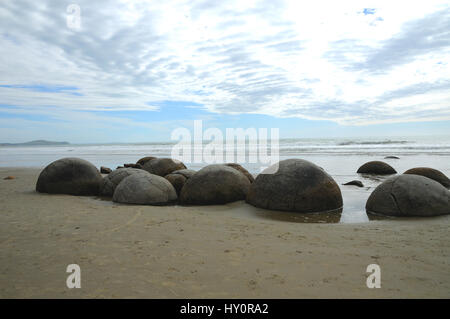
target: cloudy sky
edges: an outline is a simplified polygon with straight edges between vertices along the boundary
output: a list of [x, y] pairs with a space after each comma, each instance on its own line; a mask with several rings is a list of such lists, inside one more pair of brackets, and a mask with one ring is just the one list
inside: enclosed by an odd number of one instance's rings
[[[170, 139], [170, 132], [178, 126], [191, 127], [194, 119], [202, 119], [207, 127], [279, 127], [282, 137], [372, 136], [428, 134], [450, 134], [450, 6], [448, 0], [406, 1], [316, 1], [283, 1], [279, 0], [255, 1], [165, 1], [159, 0], [137, 1], [43, 1], [0, 0], [0, 142], [19, 142], [35, 139], [66, 140], [73, 142], [140, 142]], [[76, 8], [80, 8], [80, 25], [76, 19]]]

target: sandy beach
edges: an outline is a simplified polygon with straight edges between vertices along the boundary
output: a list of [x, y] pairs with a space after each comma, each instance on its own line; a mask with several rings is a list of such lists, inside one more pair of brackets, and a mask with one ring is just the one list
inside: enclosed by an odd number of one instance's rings
[[[33, 191], [40, 169], [0, 168], [0, 181], [0, 298], [450, 298], [450, 243], [449, 239], [450, 215], [434, 218], [381, 220], [352, 224], [333, 224], [301, 223], [266, 217], [257, 209], [242, 202], [219, 206], [186, 207], [176, 206], [159, 207], [115, 204], [98, 198], [40, 194]], [[366, 285], [366, 266], [374, 263], [381, 266], [381, 289], [369, 289]], [[70, 264], [78, 264], [81, 268], [81, 289], [68, 289], [66, 267]], [[13, 180], [3, 180], [8, 175], [15, 176]]]

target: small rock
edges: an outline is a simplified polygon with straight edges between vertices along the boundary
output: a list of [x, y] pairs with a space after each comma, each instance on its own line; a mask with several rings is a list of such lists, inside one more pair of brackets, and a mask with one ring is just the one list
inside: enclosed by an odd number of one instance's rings
[[131, 163], [126, 164], [122, 165], [126, 168], [131, 168], [142, 169], [142, 165], [137, 163], [138, 164]]
[[112, 171], [111, 169], [107, 167], [101, 166], [100, 171], [102, 174], [108, 174], [112, 172]]
[[353, 180], [353, 181], [348, 182], [342, 185], [352, 185], [360, 187], [364, 187], [364, 186], [362, 182], [357, 180]]

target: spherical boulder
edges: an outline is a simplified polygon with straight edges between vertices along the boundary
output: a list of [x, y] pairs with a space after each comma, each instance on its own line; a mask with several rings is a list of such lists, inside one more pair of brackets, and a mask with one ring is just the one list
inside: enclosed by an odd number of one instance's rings
[[[321, 168], [314, 164], [308, 161], [300, 159], [286, 159], [268, 168], [256, 177], [255, 181], [252, 183], [246, 199], [248, 203], [254, 206], [267, 209], [304, 213], [321, 212], [341, 209], [343, 203], [341, 192], [339, 187], [332, 177]], [[278, 165], [278, 170], [274, 169], [275, 165]]]
[[235, 163], [226, 163], [225, 165], [233, 168], [241, 172], [242, 173], [249, 179], [250, 183], [253, 183], [254, 179], [254, 177], [243, 167], [239, 164]]
[[102, 180], [102, 176], [99, 171], [94, 165], [87, 161], [79, 158], [64, 158], [53, 162], [46, 167], [44, 169], [40, 174], [36, 186], [36, 191], [44, 193], [79, 195], [98, 195]]
[[133, 174], [123, 179], [116, 188], [114, 192], [113, 199], [114, 202], [123, 203], [149, 205], [165, 205], [173, 202], [177, 200], [177, 195], [173, 186], [164, 178], [156, 175], [146, 173], [148, 174]]
[[179, 170], [174, 171], [170, 174], [177, 174], [182, 175], [188, 179], [196, 173], [196, 171], [191, 169], [181, 169]]
[[424, 176], [407, 174], [391, 177], [379, 185], [370, 195], [366, 203], [366, 212], [381, 215], [404, 217], [413, 216], [435, 216], [439, 215], [450, 214], [450, 193], [447, 189], [437, 182]]
[[164, 177], [165, 178], [173, 185], [178, 195], [179, 195], [181, 190], [188, 178], [190, 178], [194, 173], [195, 175], [196, 171], [188, 169], [183, 169], [172, 172]]
[[380, 161], [371, 161], [362, 165], [357, 171], [357, 173], [365, 174], [384, 175], [396, 174], [397, 173], [394, 168], [393, 168], [388, 164], [384, 162]]
[[201, 205], [218, 204], [223, 204], [245, 199], [246, 195], [251, 184], [246, 176], [237, 170], [228, 166], [215, 164], [213, 165], [209, 165], [201, 169], [188, 179], [182, 188], [180, 194], [180, 202], [183, 204]]
[[169, 174], [174, 171], [182, 169], [186, 169], [186, 166], [180, 161], [169, 158], [158, 158], [150, 160], [143, 165], [143, 169], [149, 172], [149, 173], [154, 174], [160, 176], [165, 176]]
[[408, 170], [403, 173], [406, 174], [411, 174], [424, 176], [434, 180], [438, 182], [442, 185], [447, 188], [450, 188], [450, 179], [444, 174], [440, 171], [435, 169], [424, 167], [416, 167], [418, 168], [413, 168]]
[[141, 164], [139, 165], [144, 166], [144, 164], [151, 160], [156, 159], [156, 157], [150, 156], [146, 156], [148, 157], [144, 157], [140, 159], [135, 163], [137, 164]]
[[181, 190], [185, 183], [187, 179], [183, 175], [177, 174], [169, 174], [164, 177], [164, 178], [170, 182], [175, 189], [177, 194], [178, 195], [179, 195]]
[[123, 179], [133, 174], [149, 175], [148, 172], [141, 169], [131, 168], [121, 168], [113, 171], [108, 176], [104, 177], [100, 188], [100, 195], [105, 196], [113, 196], [114, 192], [116, 188]]

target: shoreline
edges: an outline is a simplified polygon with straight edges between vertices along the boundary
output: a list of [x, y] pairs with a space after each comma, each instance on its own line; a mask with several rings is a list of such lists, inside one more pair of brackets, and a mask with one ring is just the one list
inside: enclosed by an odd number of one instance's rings
[[[0, 246], [2, 253], [0, 257], [0, 298], [450, 298], [450, 280], [448, 273], [450, 262], [450, 216], [428, 218], [375, 220], [359, 223], [300, 223], [248, 213], [250, 206], [240, 201], [220, 206], [159, 206], [121, 205], [91, 197], [39, 194], [34, 189], [40, 168], [0, 168], [0, 203], [1, 207]], [[381, 266], [381, 289], [369, 289], [366, 285], [366, 267], [373, 262]], [[67, 289], [66, 284], [66, 266], [75, 263], [81, 266], [81, 289]], [[16, 176], [14, 180], [2, 180], [9, 175]]]

